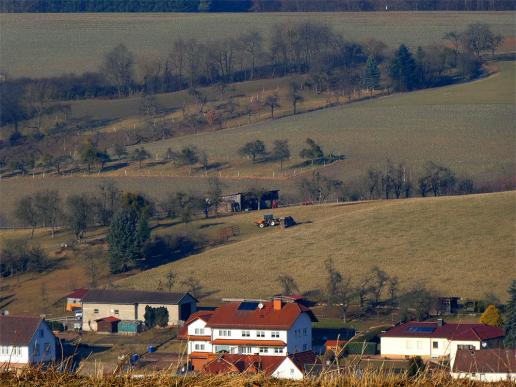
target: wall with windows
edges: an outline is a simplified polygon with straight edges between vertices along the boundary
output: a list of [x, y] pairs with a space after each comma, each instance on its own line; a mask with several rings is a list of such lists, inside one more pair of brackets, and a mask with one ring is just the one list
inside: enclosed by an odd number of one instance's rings
[[42, 322], [39, 326], [34, 335], [28, 348], [29, 352], [29, 359], [31, 363], [47, 362], [56, 360], [56, 341], [55, 337], [52, 332], [49, 328], [46, 323]]
[[306, 313], [302, 313], [298, 318], [290, 329], [287, 334], [287, 344], [288, 354], [294, 354], [294, 353], [307, 351], [312, 349], [312, 329], [311, 327], [312, 323], [310, 317]]
[[287, 331], [275, 330], [253, 329], [225, 329], [213, 328], [213, 339], [239, 339], [246, 340], [244, 339], [253, 340], [277, 340], [282, 341], [286, 343], [288, 338]]
[[193, 340], [188, 342], [188, 353], [197, 352], [205, 352], [212, 353], [213, 349], [212, 344], [208, 341], [199, 341]]
[[478, 350], [481, 349], [481, 342], [479, 341], [452, 341], [450, 347], [450, 364], [452, 368], [453, 366], [457, 350], [460, 349], [474, 349]]
[[416, 338], [398, 337], [381, 337], [381, 356], [413, 356], [430, 357], [431, 353], [432, 339], [421, 337]]
[[28, 363], [29, 359], [29, 351], [27, 346], [12, 346], [4, 345], [0, 347], [0, 363], [11, 363], [20, 364], [20, 363], [24, 364]]
[[83, 320], [82, 329], [85, 331], [97, 331], [97, 325], [96, 320], [111, 316], [118, 318], [121, 320], [133, 320], [138, 319], [137, 316], [136, 306], [133, 304], [129, 305], [125, 304], [106, 304], [84, 303], [83, 306]]
[[206, 327], [206, 322], [201, 319], [197, 319], [188, 325], [188, 327], [187, 331], [189, 336], [195, 335], [200, 336], [211, 336], [212, 331], [210, 327]]

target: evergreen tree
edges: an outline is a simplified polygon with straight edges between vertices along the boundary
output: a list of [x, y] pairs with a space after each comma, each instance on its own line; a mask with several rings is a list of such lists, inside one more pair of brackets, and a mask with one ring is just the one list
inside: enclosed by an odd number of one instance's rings
[[501, 313], [495, 305], [489, 305], [486, 309], [482, 315], [480, 319], [480, 322], [484, 324], [499, 327], [501, 327], [503, 324]]
[[504, 342], [506, 348], [516, 348], [516, 280], [513, 280], [511, 286], [509, 290], [510, 300], [506, 307], [506, 318], [505, 325], [506, 334]]
[[137, 195], [132, 195], [128, 194], [122, 201], [122, 206], [114, 216], [110, 226], [107, 238], [109, 245], [110, 268], [112, 273], [124, 272], [133, 268], [137, 265], [137, 261], [142, 258], [144, 245], [150, 235], [150, 231], [148, 223], [149, 208], [144, 199]]
[[409, 91], [415, 88], [417, 81], [416, 63], [409, 49], [404, 45], [403, 43], [395, 53], [390, 65], [389, 70], [394, 89], [400, 91]]
[[370, 90], [371, 97], [372, 97], [374, 88], [375, 89], [381, 85], [379, 84], [381, 75], [380, 71], [374, 58], [371, 55], [367, 60], [365, 68], [362, 75], [362, 86]]

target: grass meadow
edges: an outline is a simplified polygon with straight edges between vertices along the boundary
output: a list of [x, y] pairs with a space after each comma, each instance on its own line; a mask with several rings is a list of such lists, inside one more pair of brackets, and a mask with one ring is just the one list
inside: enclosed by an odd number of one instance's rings
[[[181, 278], [192, 276], [200, 280], [210, 297], [252, 297], [269, 296], [281, 291], [276, 279], [280, 273], [288, 273], [296, 280], [302, 292], [323, 288], [325, 279], [323, 261], [332, 257], [337, 269], [353, 280], [354, 284], [376, 264], [389, 274], [399, 276], [401, 288], [408, 288], [420, 283], [443, 294], [468, 298], [483, 297], [488, 290], [505, 301], [507, 289], [514, 275], [514, 246], [513, 229], [516, 211], [515, 192], [500, 193], [455, 197], [449, 197], [294, 207], [274, 210], [276, 216], [292, 215], [301, 225], [288, 229], [279, 228], [260, 230], [244, 240], [229, 244], [120, 280], [115, 284], [123, 287], [153, 290], [159, 280], [164, 281], [167, 272], [172, 270]], [[231, 217], [231, 221], [246, 225], [250, 224], [261, 214], [255, 212]]]
[[404, 43], [414, 47], [418, 45], [424, 46], [439, 43], [445, 32], [464, 28], [468, 23], [481, 22], [490, 24], [495, 32], [514, 39], [514, 12], [392, 12], [336, 13], [302, 13], [188, 14], [102, 14], [0, 14], [0, 46], [0, 69], [14, 77], [22, 76], [39, 77], [97, 70], [103, 55], [120, 43], [124, 43], [140, 57], [165, 56], [172, 50], [174, 40], [194, 38], [202, 40], [212, 37], [223, 38], [235, 36], [235, 32], [258, 30], [268, 35], [274, 25], [294, 23], [306, 20], [324, 22], [333, 27], [348, 39], [362, 41], [372, 37], [383, 40], [391, 47]]
[[368, 167], [384, 164], [387, 158], [397, 162], [406, 162], [413, 173], [417, 173], [430, 160], [449, 166], [459, 174], [473, 177], [477, 182], [514, 174], [515, 165], [514, 152], [516, 141], [514, 134], [514, 121], [516, 92], [514, 85], [516, 61], [498, 62], [499, 72], [489, 77], [475, 82], [388, 96], [381, 98], [253, 124], [146, 144], [145, 148], [153, 154], [163, 155], [168, 147], [178, 149], [185, 145], [193, 144], [206, 151], [211, 159], [231, 163], [233, 169], [223, 173], [231, 175], [273, 177], [273, 172], [279, 173], [279, 163], [252, 163], [239, 157], [238, 150], [247, 141], [262, 139], [271, 149], [274, 139], [288, 139], [291, 150], [291, 157], [286, 174], [293, 175], [294, 166], [302, 161], [298, 155], [307, 137], [311, 137], [321, 144], [326, 152], [346, 155], [347, 160], [332, 167], [332, 174], [346, 181], [355, 180], [364, 174]]

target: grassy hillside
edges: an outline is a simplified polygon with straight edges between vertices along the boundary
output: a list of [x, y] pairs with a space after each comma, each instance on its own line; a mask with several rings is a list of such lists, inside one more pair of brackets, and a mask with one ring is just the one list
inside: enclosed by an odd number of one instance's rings
[[177, 38], [195, 38], [199, 39], [233, 37], [236, 31], [260, 30], [267, 35], [275, 24], [292, 23], [303, 20], [321, 21], [332, 26], [351, 40], [364, 40], [371, 37], [384, 40], [393, 47], [403, 42], [412, 46], [438, 43], [446, 31], [464, 28], [468, 23], [483, 22], [492, 25], [494, 31], [508, 37], [514, 38], [514, 12], [410, 12], [352, 13], [317, 13], [303, 14], [299, 13], [195, 14], [0, 14], [0, 33], [2, 40], [0, 45], [1, 69], [13, 76], [47, 76], [73, 72], [78, 73], [97, 69], [103, 55], [119, 43], [123, 43], [140, 56], [166, 56], [171, 51], [173, 42]]
[[[275, 139], [288, 138], [291, 149], [291, 167], [301, 161], [298, 155], [305, 139], [310, 136], [321, 143], [327, 152], [345, 154], [348, 160], [335, 167], [335, 175], [343, 179], [355, 178], [364, 174], [368, 167], [380, 165], [388, 158], [394, 161], [405, 161], [414, 173], [429, 160], [449, 165], [460, 174], [466, 174], [478, 180], [483, 180], [509, 175], [514, 169], [513, 151], [516, 145], [514, 134], [514, 113], [516, 62], [498, 62], [499, 72], [491, 77], [474, 82], [392, 96], [275, 120], [214, 132], [156, 142], [145, 146], [151, 153], [163, 155], [168, 147], [177, 149], [189, 143], [207, 151], [211, 160], [230, 161], [234, 170], [222, 172], [226, 175], [235, 175], [238, 170], [240, 175], [272, 177], [274, 171], [279, 173], [279, 163], [253, 164], [238, 157], [238, 150], [245, 142], [259, 138], [265, 141], [270, 147]], [[292, 176], [294, 167], [285, 172]]]
[[[515, 192], [501, 193], [469, 196], [373, 202], [348, 205], [344, 204], [287, 208], [275, 211], [276, 215], [292, 215], [303, 224], [285, 230], [280, 228], [264, 230], [245, 240], [210, 250], [120, 281], [118, 285], [129, 288], [153, 289], [169, 270], [176, 272], [179, 278], [197, 277], [212, 297], [235, 296], [257, 297], [270, 295], [281, 290], [275, 279], [281, 273], [288, 273], [293, 276], [303, 292], [324, 287], [323, 260], [332, 257], [337, 268], [347, 275], [357, 284], [361, 276], [377, 264], [389, 274], [399, 276], [401, 287], [406, 288], [420, 283], [437, 290], [442, 294], [466, 297], [481, 297], [487, 292], [492, 292], [502, 299], [506, 299], [506, 290], [514, 276], [514, 252]], [[238, 222], [248, 224], [258, 217], [257, 213], [238, 215]]]

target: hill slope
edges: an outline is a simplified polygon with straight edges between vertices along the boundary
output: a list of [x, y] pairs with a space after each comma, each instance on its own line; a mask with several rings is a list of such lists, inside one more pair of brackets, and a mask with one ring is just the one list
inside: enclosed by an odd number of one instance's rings
[[[323, 264], [325, 259], [332, 258], [340, 271], [352, 277], [355, 284], [373, 265], [378, 265], [389, 274], [399, 276], [402, 289], [421, 283], [444, 294], [466, 297], [481, 297], [489, 291], [504, 299], [510, 282], [515, 277], [513, 228], [515, 219], [515, 207], [516, 191], [492, 194], [361, 203], [352, 205], [342, 204], [288, 208], [275, 211], [276, 215], [290, 214], [303, 223], [291, 229], [270, 229], [243, 241], [213, 249], [152, 270], [141, 273], [118, 282], [121, 287], [154, 289], [170, 269], [177, 273], [179, 280], [192, 276], [200, 280], [206, 291], [215, 297], [230, 296], [251, 297], [271, 295], [280, 290], [275, 278], [281, 273], [288, 273], [294, 277], [303, 292], [324, 287], [325, 275]], [[251, 222], [260, 214], [253, 213], [238, 215], [242, 223]]]

